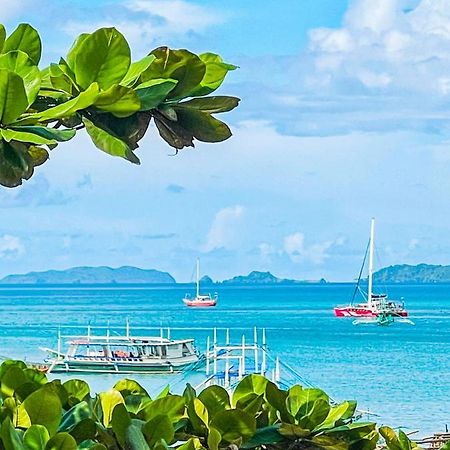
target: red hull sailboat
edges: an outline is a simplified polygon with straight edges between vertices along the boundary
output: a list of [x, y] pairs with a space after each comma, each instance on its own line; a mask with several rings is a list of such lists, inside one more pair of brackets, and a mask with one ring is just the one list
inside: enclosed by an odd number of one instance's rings
[[360, 282], [367, 255], [367, 249], [352, 300], [349, 305], [337, 306], [333, 309], [336, 317], [357, 317], [376, 318], [383, 314], [389, 314], [398, 317], [407, 317], [408, 313], [403, 303], [398, 302], [388, 299], [387, 294], [373, 294], [373, 267], [374, 245], [374, 236], [375, 220], [373, 217], [371, 223], [370, 238], [368, 247], [369, 253], [368, 290], [365, 302], [353, 303], [354, 298], [360, 289]]
[[212, 296], [209, 294], [200, 294], [200, 270], [199, 259], [197, 259], [197, 273], [196, 290], [196, 294], [195, 298], [191, 298], [189, 294], [186, 294], [183, 300], [184, 304], [189, 307], [212, 307], [216, 306], [218, 299], [218, 295], [217, 293]]

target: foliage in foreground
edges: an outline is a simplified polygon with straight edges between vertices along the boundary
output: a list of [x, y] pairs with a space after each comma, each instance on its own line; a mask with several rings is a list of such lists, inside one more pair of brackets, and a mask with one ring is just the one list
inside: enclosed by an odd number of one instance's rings
[[237, 68], [233, 65], [225, 63], [219, 55], [211, 53], [197, 55], [187, 50], [175, 50], [160, 46], [140, 60], [132, 62], [129, 44], [121, 33], [114, 28], [102, 28], [92, 33], [79, 36], [66, 56], [43, 70], [39, 69], [42, 45], [38, 32], [28, 24], [20, 24], [8, 38], [4, 26], [0, 24], [0, 184], [13, 188], [32, 176], [34, 168], [48, 160], [49, 153], [58, 143], [71, 140], [79, 129], [85, 129], [96, 147], [111, 155], [121, 157], [138, 164], [139, 160], [134, 152], [153, 118], [161, 137], [177, 150], [194, 145], [194, 139], [206, 142], [219, 142], [231, 137], [231, 132], [227, 125], [215, 118], [214, 114], [230, 111], [238, 105], [239, 98], [224, 96], [210, 96], [222, 83], [228, 72]]
[[376, 447], [381, 434], [389, 450], [410, 450], [415, 447], [403, 432], [398, 435], [389, 427], [381, 427], [378, 432], [375, 423], [358, 421], [355, 414], [356, 402], [347, 401], [337, 405], [331, 404], [327, 395], [319, 389], [304, 389], [298, 385], [286, 390], [279, 389], [276, 385], [259, 375], [251, 375], [243, 379], [231, 394], [219, 386], [210, 386], [198, 393], [188, 384], [182, 396], [173, 394], [167, 388], [153, 400], [141, 385], [130, 379], [121, 380], [109, 391], [92, 396], [88, 384], [82, 380], [72, 379], [63, 383], [58, 380], [49, 382], [43, 372], [27, 367], [22, 361], [4, 361], [0, 368], [0, 389], [1, 397], [0, 418], [1, 426], [0, 430], [1, 448], [5, 450], [74, 450], [79, 449], [106, 450], [160, 450], [175, 448], [180, 450], [223, 449], [285, 449], [370, 450]]

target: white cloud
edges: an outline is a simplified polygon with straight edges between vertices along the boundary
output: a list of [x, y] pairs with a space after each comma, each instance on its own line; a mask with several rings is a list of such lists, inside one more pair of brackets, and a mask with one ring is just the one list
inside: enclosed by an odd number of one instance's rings
[[411, 238], [408, 245], [408, 250], [412, 251], [417, 249], [420, 244], [420, 240], [416, 238]]
[[122, 2], [111, 12], [101, 20], [91, 21], [87, 20], [81, 21], [69, 21], [64, 28], [67, 33], [74, 37], [84, 32], [90, 32], [98, 28], [114, 26], [126, 36], [132, 49], [140, 56], [157, 46], [163, 45], [175, 38], [189, 36], [193, 34], [200, 34], [207, 29], [224, 21], [224, 13], [219, 14], [209, 7], [196, 4], [186, 0], [127, 0]]
[[0, 23], [10, 20], [19, 14], [27, 8], [28, 1], [24, 0], [1, 0], [0, 17]]
[[322, 264], [330, 257], [329, 252], [330, 249], [335, 246], [342, 245], [344, 242], [343, 238], [339, 238], [335, 240], [330, 240], [318, 243], [312, 244], [308, 246], [305, 242], [305, 238], [304, 234], [300, 232], [296, 232], [285, 237], [283, 247], [284, 251], [294, 263], [309, 262], [318, 265]]
[[5, 234], [0, 239], [0, 258], [15, 258], [21, 256], [25, 251], [24, 246], [20, 238], [11, 235]]
[[236, 237], [236, 226], [240, 221], [244, 213], [245, 209], [243, 206], [238, 205], [230, 207], [224, 208], [217, 212], [215, 216], [207, 236], [206, 242], [202, 249], [205, 253], [215, 249], [228, 248], [233, 245]]

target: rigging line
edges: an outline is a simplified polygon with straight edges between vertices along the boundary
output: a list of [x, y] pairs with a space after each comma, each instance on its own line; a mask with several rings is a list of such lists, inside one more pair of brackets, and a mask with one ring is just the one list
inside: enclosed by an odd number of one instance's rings
[[362, 275], [367, 257], [369, 249], [370, 243], [370, 238], [369, 240], [366, 249], [363, 261], [359, 274], [357, 283], [354, 290], [352, 298], [350, 303], [353, 304], [355, 297], [358, 291], [359, 289], [360, 291], [360, 283]]

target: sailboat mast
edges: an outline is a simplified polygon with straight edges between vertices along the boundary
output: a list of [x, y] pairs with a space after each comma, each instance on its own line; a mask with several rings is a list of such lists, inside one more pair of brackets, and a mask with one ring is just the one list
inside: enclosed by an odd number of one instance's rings
[[197, 298], [199, 297], [200, 289], [200, 262], [198, 257], [197, 260], [197, 275], [196, 290], [196, 294]]
[[368, 286], [368, 303], [369, 309], [372, 305], [373, 275], [373, 266], [374, 244], [374, 236], [375, 220], [376, 219], [372, 218], [371, 223], [370, 236], [369, 259], [369, 263]]

